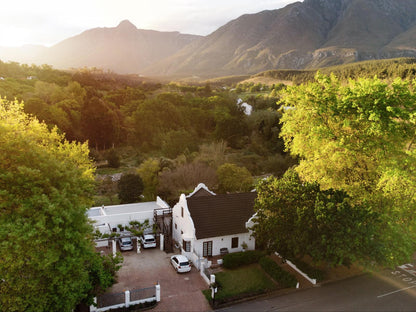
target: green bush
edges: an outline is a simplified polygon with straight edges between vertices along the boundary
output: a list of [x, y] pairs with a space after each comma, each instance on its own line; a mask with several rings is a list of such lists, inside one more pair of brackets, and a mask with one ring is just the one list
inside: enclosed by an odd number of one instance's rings
[[265, 252], [261, 251], [257, 251], [253, 250], [255, 251], [249, 251], [233, 253], [228, 254], [223, 257], [223, 264], [224, 268], [231, 269], [237, 268], [243, 265], [249, 265], [247, 264], [257, 263], [264, 255], [265, 257]]
[[264, 257], [260, 259], [259, 263], [265, 272], [267, 273], [277, 282], [283, 287], [285, 288], [290, 287], [295, 287], [297, 283], [297, 279], [291, 274], [284, 270], [274, 261], [270, 258], [268, 257]]
[[115, 149], [110, 149], [112, 150], [108, 151], [106, 159], [107, 159], [108, 165], [111, 168], [119, 168], [121, 164], [120, 157], [116, 151]]

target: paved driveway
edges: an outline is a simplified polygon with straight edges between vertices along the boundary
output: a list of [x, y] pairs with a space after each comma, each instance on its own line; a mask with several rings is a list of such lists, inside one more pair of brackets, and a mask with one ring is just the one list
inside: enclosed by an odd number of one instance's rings
[[139, 255], [134, 251], [123, 252], [124, 261], [122, 267], [118, 273], [118, 283], [114, 285], [108, 292], [115, 293], [135, 288], [146, 288], [154, 285], [159, 282], [161, 289], [161, 302], [151, 311], [210, 311], [211, 308], [200, 290], [209, 288], [203, 280], [198, 271], [193, 267], [190, 273], [179, 274], [174, 270], [170, 263], [170, 256], [174, 254], [167, 254], [157, 248], [143, 249]]

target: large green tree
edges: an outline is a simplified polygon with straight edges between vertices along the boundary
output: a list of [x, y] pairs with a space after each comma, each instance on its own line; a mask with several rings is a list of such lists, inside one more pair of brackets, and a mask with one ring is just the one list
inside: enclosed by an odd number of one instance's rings
[[142, 199], [140, 197], [142, 194], [144, 189], [144, 185], [140, 175], [132, 173], [128, 173], [122, 175], [118, 183], [118, 196], [122, 204], [129, 203], [133, 203], [138, 202]]
[[246, 167], [240, 167], [234, 164], [230, 163], [225, 163], [217, 168], [218, 186], [218, 191], [222, 193], [231, 192], [247, 192], [251, 190], [253, 186], [253, 178], [251, 174]]
[[295, 171], [290, 170], [280, 179], [271, 177], [258, 183], [256, 187], [258, 194], [256, 201], [257, 222], [254, 227], [257, 245], [269, 250], [279, 252], [284, 258], [301, 257], [308, 254], [316, 262], [324, 261], [332, 265], [347, 264], [356, 261], [367, 263], [375, 258], [380, 258], [379, 254], [381, 251], [377, 240], [380, 222], [379, 215], [364, 204], [354, 204], [345, 192], [331, 189], [322, 191], [318, 183], [302, 182]]
[[283, 123], [281, 134], [285, 141], [287, 150], [300, 159], [299, 165], [296, 169], [302, 179], [308, 182], [318, 182], [323, 189], [334, 189], [346, 191], [356, 203], [369, 205], [374, 213], [379, 213], [383, 224], [383, 231], [378, 238], [381, 257], [377, 261], [392, 264], [408, 260], [415, 249], [415, 222], [414, 213], [416, 206], [416, 156], [413, 144], [415, 137], [415, 110], [416, 96], [412, 85], [407, 81], [397, 79], [389, 84], [376, 78], [352, 80], [343, 85], [333, 76], [322, 76], [318, 74], [315, 82], [303, 85], [290, 87], [283, 93], [282, 106], [284, 113], [281, 119]]
[[49, 131], [46, 125], [24, 114], [22, 104], [0, 99], [0, 278], [0, 311], [71, 311], [78, 302], [90, 300], [95, 291], [108, 287], [114, 280], [112, 273], [115, 267], [95, 253], [92, 238], [92, 230], [86, 215], [86, 208], [90, 206], [90, 195], [94, 187], [93, 168], [88, 156], [88, 148], [86, 144], [68, 143], [56, 129]]
[[[372, 192], [378, 185], [382, 176], [391, 169], [403, 169], [404, 165], [414, 157], [412, 143], [415, 137], [415, 107], [416, 97], [408, 82], [397, 79], [390, 85], [376, 78], [351, 81], [347, 85], [343, 85], [333, 76], [316, 76], [316, 82], [287, 88], [282, 101], [285, 112], [281, 119], [283, 124], [281, 132], [287, 148], [292, 154], [300, 157], [300, 163], [297, 169], [301, 177], [309, 181], [318, 181], [322, 187], [346, 189], [349, 193], [360, 194], [367, 191]], [[406, 169], [415, 170], [411, 167]]]

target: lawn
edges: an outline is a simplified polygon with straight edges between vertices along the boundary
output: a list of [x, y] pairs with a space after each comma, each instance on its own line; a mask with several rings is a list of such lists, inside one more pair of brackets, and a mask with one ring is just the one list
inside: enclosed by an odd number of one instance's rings
[[265, 274], [258, 264], [252, 264], [254, 265], [245, 266], [231, 270], [227, 270], [216, 274], [216, 280], [220, 286], [216, 296], [216, 300], [220, 301], [225, 299], [239, 297], [244, 297], [248, 295], [252, 295], [277, 289], [277, 285]]

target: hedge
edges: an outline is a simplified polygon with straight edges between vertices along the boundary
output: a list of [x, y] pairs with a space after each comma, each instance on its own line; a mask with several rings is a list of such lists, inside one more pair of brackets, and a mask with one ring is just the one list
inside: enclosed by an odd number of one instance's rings
[[275, 261], [268, 257], [262, 257], [259, 262], [263, 270], [267, 273], [277, 282], [284, 288], [291, 287], [295, 287], [297, 283], [297, 280], [293, 275], [286, 271], [281, 268]]
[[223, 267], [229, 269], [234, 269], [239, 267], [243, 265], [246, 265], [256, 263], [264, 256], [265, 256], [265, 252], [253, 250], [254, 251], [249, 251], [233, 253], [228, 254], [223, 257]]

